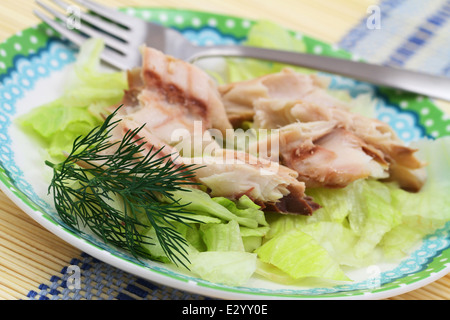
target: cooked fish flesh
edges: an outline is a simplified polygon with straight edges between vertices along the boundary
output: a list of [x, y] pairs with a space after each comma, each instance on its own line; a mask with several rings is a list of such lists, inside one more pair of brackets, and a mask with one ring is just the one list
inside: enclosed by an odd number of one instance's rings
[[[316, 76], [296, 73], [290, 69], [285, 69], [281, 72], [260, 77], [252, 80], [235, 83], [220, 87], [220, 91], [230, 120], [235, 126], [246, 120], [252, 120], [255, 128], [276, 129], [298, 122], [305, 123], [320, 121], [327, 121], [336, 122], [341, 131], [335, 131], [334, 137], [331, 141], [342, 145], [334, 145], [334, 153], [346, 161], [345, 153], [336, 151], [345, 150], [349, 147], [348, 141], [353, 139], [353, 145], [360, 145], [365, 154], [381, 165], [388, 165], [389, 179], [396, 181], [404, 188], [413, 191], [418, 191], [424, 183], [423, 176], [420, 172], [424, 164], [415, 157], [416, 150], [409, 147], [400, 139], [389, 125], [376, 119], [369, 118], [351, 111], [350, 107], [328, 93], [326, 83]], [[286, 166], [293, 165], [292, 157], [284, 156]], [[291, 144], [289, 149], [296, 150], [302, 145], [295, 146]], [[332, 144], [327, 143], [328, 151]], [[308, 159], [320, 159], [316, 156]], [[300, 162], [296, 160], [298, 170]], [[301, 169], [305, 169], [305, 162]], [[365, 158], [358, 157], [361, 161]], [[303, 172], [299, 172], [301, 178]]]
[[121, 114], [133, 117], [134, 121], [143, 124], [162, 140], [169, 144], [173, 144], [179, 141], [172, 141], [172, 135], [175, 130], [182, 129], [189, 133], [194, 133], [194, 125], [198, 124], [202, 126], [202, 132], [213, 128], [225, 133], [227, 129], [233, 129], [228, 119], [216, 85], [208, 75], [202, 70], [193, 65], [164, 54], [152, 48], [146, 47], [142, 49], [143, 63], [142, 67], [128, 71], [128, 79], [129, 87], [119, 105], [122, 105]]
[[[205, 185], [213, 196], [222, 196], [234, 199], [245, 194], [257, 202], [274, 210], [285, 213], [310, 214], [319, 207], [313, 200], [305, 195], [305, 184], [297, 179], [298, 173], [275, 162], [257, 158], [247, 152], [224, 149], [209, 133], [211, 129], [227, 134], [228, 129], [234, 130], [228, 119], [216, 85], [205, 72], [192, 65], [165, 55], [151, 48], [142, 48], [143, 66], [127, 72], [129, 87], [119, 105], [123, 105], [116, 116], [120, 120], [122, 133], [143, 126], [138, 136], [147, 142], [144, 146], [146, 152], [161, 150], [161, 156], [170, 155], [175, 165], [188, 164], [197, 164], [195, 181]], [[186, 144], [195, 144], [200, 141], [200, 152], [186, 152]], [[186, 134], [173, 135], [178, 129]], [[186, 138], [193, 139], [186, 143]]]
[[186, 159], [186, 158], [181, 159], [187, 164], [198, 164], [196, 171], [196, 178], [201, 183], [210, 189], [211, 196], [222, 196], [230, 198], [238, 198], [243, 195], [247, 195], [253, 200], [273, 210], [284, 213], [309, 215], [319, 208], [312, 198], [305, 196], [305, 184], [297, 179], [298, 173], [295, 171], [277, 163], [258, 158], [246, 152], [225, 149], [215, 150], [215, 153], [207, 157]]
[[262, 99], [267, 99], [283, 101], [287, 101], [301, 99], [315, 101], [320, 100], [321, 105], [330, 106], [343, 103], [328, 94], [323, 94], [327, 86], [327, 81], [313, 74], [306, 75], [294, 72], [292, 69], [284, 68], [281, 72], [267, 75], [246, 81], [232, 83], [223, 85], [219, 87], [219, 91], [226, 109], [227, 115], [234, 127], [239, 127], [245, 121], [253, 121], [255, 114], [254, 103]]

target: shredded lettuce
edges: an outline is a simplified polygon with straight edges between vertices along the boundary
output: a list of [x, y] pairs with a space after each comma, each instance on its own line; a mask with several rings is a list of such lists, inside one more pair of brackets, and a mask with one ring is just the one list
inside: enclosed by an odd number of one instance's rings
[[203, 279], [215, 283], [220, 283], [232, 286], [245, 285], [254, 273], [256, 269], [257, 256], [253, 253], [236, 251], [228, 251], [224, 252], [218, 251], [206, 251], [190, 255], [190, 263], [189, 267], [191, 272]]
[[320, 244], [341, 267], [347, 266], [352, 267], [363, 267], [371, 264], [375, 262], [375, 257], [373, 254], [362, 257], [356, 255], [355, 247], [358, 243], [359, 239], [357, 235], [346, 224], [326, 221], [322, 221], [315, 223], [303, 224], [299, 229], [311, 236]]
[[339, 223], [343, 223], [353, 209], [354, 202], [351, 196], [353, 186], [351, 185], [341, 189], [313, 188], [307, 190], [308, 195], [313, 198], [315, 202], [321, 205], [321, 208], [308, 218], [308, 222], [317, 221], [330, 221]]
[[391, 191], [395, 207], [402, 212], [402, 220], [400, 224], [385, 235], [380, 244], [386, 256], [393, 259], [401, 257], [408, 253], [414, 244], [425, 236], [444, 226], [450, 219], [450, 135], [434, 140], [423, 139], [412, 144], [413, 147], [418, 149], [418, 157], [428, 164], [426, 168], [427, 180], [425, 184], [418, 193], [410, 193], [395, 187]]
[[[270, 228], [264, 241], [271, 241], [291, 232], [298, 231], [309, 235], [322, 247], [339, 266], [363, 267], [382, 261], [397, 260], [404, 257], [424, 237], [445, 226], [450, 220], [450, 164], [450, 136], [434, 140], [422, 139], [411, 146], [418, 149], [418, 157], [428, 163], [426, 170], [428, 179], [419, 193], [408, 192], [391, 183], [386, 183], [374, 180], [359, 180], [342, 189], [311, 189], [306, 192], [323, 206], [310, 217], [289, 215], [267, 214], [266, 218]], [[278, 265], [269, 266], [265, 264], [259, 265], [259, 273], [271, 279], [280, 279], [283, 283], [288, 281], [289, 273], [280, 273]], [[265, 256], [277, 255], [266, 248]], [[279, 247], [271, 246], [272, 250], [277, 251]]]
[[[188, 254], [188, 261], [185, 261], [189, 270], [193, 275], [212, 282], [233, 285], [242, 285], [246, 283], [256, 270], [257, 255], [252, 251], [260, 246], [262, 239], [267, 231], [267, 226], [258, 226], [255, 219], [255, 227], [241, 226], [242, 221], [240, 216], [234, 214], [230, 209], [235, 212], [244, 211], [248, 209], [257, 210], [258, 206], [246, 197], [236, 201], [220, 198], [212, 198], [202, 191], [194, 189], [189, 191], [182, 190], [174, 192], [174, 198], [188, 210], [192, 212], [189, 217], [199, 221], [194, 223], [182, 222], [172, 222], [172, 226], [186, 239], [185, 249]], [[157, 240], [154, 228], [144, 229], [144, 234], [153, 238], [155, 243], [144, 245], [144, 247], [154, 260], [166, 263], [170, 262]], [[257, 215], [247, 220], [254, 219]]]
[[104, 47], [104, 43], [98, 39], [89, 39], [81, 47], [76, 61], [66, 79], [65, 92], [57, 99], [39, 107], [33, 109], [28, 113], [16, 119], [17, 123], [25, 130], [42, 142], [49, 156], [53, 159], [63, 160], [63, 153], [71, 150], [73, 142], [78, 136], [85, 135], [95, 127], [101, 124], [103, 120], [101, 116], [105, 108], [120, 102], [125, 90], [128, 86], [126, 77], [124, 72], [113, 72], [101, 70], [100, 65], [100, 54]]
[[[237, 209], [236, 204], [231, 208], [233, 211], [230, 210], [230, 204], [231, 200], [227, 201], [227, 199], [217, 198], [212, 198], [206, 193], [197, 189], [192, 189], [188, 190], [181, 190], [173, 192], [173, 196], [182, 206], [183, 204], [185, 210], [203, 215], [215, 217], [227, 222], [233, 220], [239, 223], [239, 225], [251, 228], [256, 228], [260, 222], [256, 218], [257, 213], [250, 217], [246, 214], [250, 212], [245, 209]], [[262, 212], [258, 216], [263, 217]]]
[[294, 279], [298, 279], [310, 277], [318, 277], [326, 279], [341, 281], [346, 281], [350, 280], [341, 269], [339, 265], [321, 245], [318, 241], [306, 233], [296, 229], [293, 229], [289, 231], [278, 235], [268, 241], [256, 250], [257, 255], [261, 261], [272, 265], [286, 273]]
[[355, 205], [348, 217], [350, 227], [359, 237], [359, 238], [353, 249], [356, 256], [363, 258], [372, 253], [377, 245], [386, 233], [401, 223], [401, 211], [396, 208], [392, 200], [391, 191], [386, 185], [378, 181], [365, 180], [354, 183], [355, 191]]
[[76, 137], [89, 133], [95, 126], [100, 124], [99, 120], [88, 112], [83, 108], [65, 108], [62, 98], [50, 103], [31, 110], [30, 112], [17, 119], [18, 124], [26, 131], [39, 140], [43, 144], [45, 149], [51, 158], [56, 159], [63, 159], [63, 152], [69, 152], [72, 148], [72, 144]]
[[[234, 201], [223, 197], [211, 197], [206, 193], [197, 189], [187, 189], [172, 192], [172, 197], [190, 213], [186, 215], [186, 221], [172, 223], [185, 239], [187, 243], [186, 250], [189, 254], [187, 264], [189, 272], [206, 280], [231, 285], [244, 285], [254, 273], [256, 269], [257, 254], [253, 251], [260, 246], [268, 230], [268, 225], [263, 210], [245, 195]], [[154, 259], [163, 262], [169, 262], [160, 245], [156, 244], [144, 246]], [[154, 230], [145, 228], [145, 235], [155, 238]], [[162, 199], [162, 201], [174, 201], [170, 199]], [[198, 221], [192, 224], [191, 219]]]
[[216, 197], [212, 198], [215, 202], [221, 205], [226, 208], [231, 212], [238, 216], [247, 218], [256, 221], [260, 225], [267, 226], [267, 224], [264, 213], [259, 205], [256, 205], [247, 195], [243, 195], [237, 201], [233, 201], [224, 197]]
[[239, 225], [236, 220], [232, 220], [227, 223], [217, 224], [205, 224], [200, 226], [200, 230], [202, 234], [203, 240], [206, 245], [207, 251], [233, 251], [244, 252], [244, 246], [242, 238], [240, 231]]

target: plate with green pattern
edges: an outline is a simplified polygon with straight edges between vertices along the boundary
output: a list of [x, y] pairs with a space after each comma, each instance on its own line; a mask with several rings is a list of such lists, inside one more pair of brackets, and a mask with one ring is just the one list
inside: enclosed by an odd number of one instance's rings
[[[233, 299], [379, 299], [397, 295], [423, 286], [447, 274], [450, 270], [450, 224], [424, 239], [409, 256], [395, 264], [381, 264], [352, 272], [354, 282], [330, 286], [323, 285], [299, 286], [282, 285], [255, 277], [245, 286], [235, 287], [213, 283], [185, 274], [158, 262], [138, 260], [128, 253], [103, 243], [99, 238], [85, 233], [81, 234], [65, 225], [51, 207], [52, 201], [47, 193], [50, 171], [45, 171], [39, 146], [15, 125], [14, 119], [35, 107], [57, 98], [62, 89], [61, 83], [69, 67], [76, 59], [77, 49], [64, 40], [59, 39], [53, 31], [41, 24], [15, 34], [0, 45], [0, 189], [25, 212], [43, 226], [67, 242], [98, 259], [145, 279], [183, 290], [216, 298]], [[352, 93], [368, 93], [377, 98], [377, 118], [390, 124], [402, 139], [408, 142], [424, 137], [436, 138], [450, 135], [450, 118], [428, 98], [334, 76], [331, 82], [331, 87], [347, 90]], [[244, 18], [202, 12], [159, 8], [123, 8], [126, 13], [176, 29], [197, 45], [222, 44], [240, 45], [245, 40], [249, 30], [255, 22]], [[353, 58], [351, 54], [333, 46], [293, 30], [293, 35], [303, 42], [305, 52], [349, 59]]]

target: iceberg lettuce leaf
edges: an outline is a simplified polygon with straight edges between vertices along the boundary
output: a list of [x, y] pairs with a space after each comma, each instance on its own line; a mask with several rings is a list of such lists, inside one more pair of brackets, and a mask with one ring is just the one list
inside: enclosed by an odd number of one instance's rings
[[321, 208], [314, 212], [312, 216], [308, 217], [308, 222], [319, 221], [329, 221], [343, 223], [353, 209], [354, 204], [351, 195], [353, 186], [351, 185], [345, 188], [339, 189], [315, 188], [307, 189], [306, 191], [307, 195], [312, 197], [317, 204], [321, 205]]
[[225, 222], [235, 220], [239, 225], [251, 228], [255, 228], [258, 227], [258, 222], [254, 216], [241, 216], [231, 211], [226, 207], [221, 204], [230, 205], [229, 201], [220, 200], [217, 202], [206, 193], [197, 189], [190, 189], [188, 190], [180, 190], [172, 192], [173, 198], [177, 200], [179, 204], [183, 205], [185, 210], [202, 215], [207, 215], [218, 218]]
[[28, 133], [44, 144], [47, 152], [52, 158], [63, 158], [63, 152], [70, 152], [73, 142], [78, 136], [87, 134], [96, 126], [100, 124], [99, 120], [88, 112], [85, 108], [65, 108], [61, 99], [55, 101], [36, 108], [16, 119], [16, 122]]
[[52, 159], [64, 160], [63, 152], [71, 150], [73, 142], [77, 137], [84, 135], [103, 122], [101, 113], [106, 113], [105, 108], [120, 102], [128, 85], [125, 73], [100, 70], [100, 53], [104, 47], [103, 41], [96, 39], [89, 39], [81, 47], [76, 61], [67, 76], [65, 85], [66, 89], [58, 99], [32, 109], [29, 113], [17, 118], [16, 122], [27, 132], [36, 137], [38, 141], [42, 142], [45, 150]]
[[226, 285], [235, 286], [246, 284], [254, 273], [256, 269], [257, 256], [253, 253], [246, 252], [228, 251], [224, 252], [220, 251], [206, 251], [191, 255], [189, 268], [191, 272], [203, 279], [215, 283], [221, 283]]
[[242, 238], [240, 231], [239, 224], [234, 220], [232, 220], [227, 223], [217, 224], [204, 224], [200, 225], [200, 231], [201, 231], [203, 240], [206, 245], [207, 251], [233, 251], [244, 252], [244, 246]]
[[362, 257], [357, 256], [354, 249], [360, 238], [348, 227], [341, 223], [325, 221], [310, 223], [299, 226], [299, 230], [313, 237], [329, 254], [340, 266], [360, 267], [364, 267], [374, 263], [375, 260], [372, 254]]
[[243, 194], [237, 201], [233, 201], [227, 198], [223, 197], [213, 197], [212, 200], [226, 208], [231, 212], [240, 217], [244, 217], [246, 218], [253, 219], [258, 222], [259, 225], [267, 226], [267, 221], [266, 223], [264, 212], [260, 209], [261, 207], [257, 205], [247, 196]]
[[450, 137], [446, 136], [435, 140], [423, 139], [413, 143], [411, 146], [418, 149], [417, 157], [427, 163], [426, 170], [427, 179], [421, 190], [417, 193], [411, 193], [395, 187], [393, 187], [391, 192], [393, 201], [395, 207], [402, 212], [402, 221], [400, 225], [394, 228], [384, 236], [380, 244], [386, 256], [393, 259], [401, 257], [408, 253], [413, 245], [415, 244], [425, 236], [432, 233], [438, 229], [444, 227], [450, 220], [450, 199], [448, 195], [450, 194]]
[[373, 180], [360, 180], [353, 184], [355, 189], [354, 198], [355, 199], [353, 209], [348, 216], [350, 228], [360, 237], [354, 247], [355, 255], [362, 258], [372, 253], [385, 234], [401, 223], [402, 213], [394, 206], [391, 195], [390, 188], [385, 184], [379, 181]]
[[266, 242], [260, 247], [256, 251], [260, 260], [265, 263], [273, 265], [295, 279], [299, 279], [309, 277], [316, 277], [326, 279], [342, 281], [348, 281], [350, 280], [345, 274], [339, 265], [321, 245], [311, 236], [306, 233], [299, 230], [294, 229], [278, 235]]

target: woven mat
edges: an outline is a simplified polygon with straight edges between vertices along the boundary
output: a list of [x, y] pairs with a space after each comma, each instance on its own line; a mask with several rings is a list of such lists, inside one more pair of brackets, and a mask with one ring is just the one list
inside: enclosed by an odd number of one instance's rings
[[[42, 237], [41, 227], [32, 221], [6, 198], [4, 194], [0, 193], [1, 208], [0, 213], [0, 239], [7, 239], [11, 244], [9, 248], [0, 247], [2, 259], [0, 266], [2, 277], [0, 284], [0, 299], [49, 300], [78, 300], [82, 299], [121, 300], [133, 299], [138, 300], [200, 300], [209, 298], [163, 286], [147, 281], [106, 264], [66, 244], [51, 234]], [[362, 57], [371, 62], [425, 71], [450, 76], [450, 1], [428, 0], [385, 0], [378, 5], [380, 21], [370, 20], [380, 25], [368, 25], [367, 18], [361, 20], [337, 45]], [[424, 287], [390, 299], [438, 299], [445, 300], [450, 299], [450, 274]], [[66, 282], [74, 265], [81, 270], [81, 289], [74, 289]], [[44, 249], [51, 245], [58, 254], [51, 256]], [[17, 262], [17, 253], [24, 257], [22, 264]], [[37, 261], [34, 265], [28, 261]], [[15, 272], [11, 273], [12, 267]]]
[[[35, 300], [35, 299], [56, 300], [65, 299], [77, 300], [84, 299], [91, 300], [95, 299], [110, 300], [116, 299], [121, 300], [185, 300], [201, 300], [206, 298], [156, 284], [137, 277], [104, 263], [82, 252], [80, 257], [71, 259], [69, 266], [64, 266], [59, 275], [55, 275], [51, 277], [49, 283], [39, 285], [38, 288], [27, 293], [27, 298]], [[73, 288], [76, 286], [67, 278], [71, 277], [74, 266], [79, 267], [81, 278], [81, 289]]]

